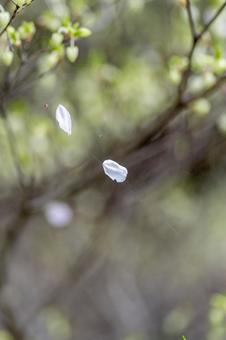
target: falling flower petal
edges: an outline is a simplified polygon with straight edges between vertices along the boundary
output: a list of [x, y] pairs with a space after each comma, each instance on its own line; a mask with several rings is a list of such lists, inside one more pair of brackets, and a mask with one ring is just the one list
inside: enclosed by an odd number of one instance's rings
[[45, 208], [45, 216], [49, 224], [50, 224], [55, 227], [60, 228], [64, 227], [70, 223], [72, 219], [73, 215], [72, 208], [71, 210], [70, 206], [63, 202], [57, 201], [52, 201], [47, 204]]
[[128, 173], [128, 171], [127, 169], [116, 162], [112, 160], [105, 160], [102, 165], [103, 165], [103, 167], [105, 174], [109, 177], [114, 181], [114, 179], [117, 183], [121, 183], [125, 181], [127, 177]]
[[72, 125], [70, 113], [68, 111], [63, 105], [58, 105], [56, 112], [56, 120], [58, 121], [60, 128], [66, 132], [67, 134], [71, 135]]

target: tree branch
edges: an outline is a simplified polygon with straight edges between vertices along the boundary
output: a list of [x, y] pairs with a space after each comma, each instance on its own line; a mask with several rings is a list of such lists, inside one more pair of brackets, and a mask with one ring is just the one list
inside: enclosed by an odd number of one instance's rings
[[5, 130], [6, 132], [10, 150], [13, 163], [17, 172], [18, 181], [21, 188], [24, 187], [24, 178], [23, 174], [18, 157], [18, 156], [17, 152], [15, 148], [16, 142], [15, 137], [13, 131], [3, 104], [2, 103], [0, 110], [2, 114], [4, 126], [5, 126]]
[[191, 4], [190, 0], [187, 0], [186, 5], [186, 7], [188, 15], [189, 22], [191, 33], [193, 40], [193, 41], [196, 40], [196, 34], [197, 36], [196, 32], [194, 20], [192, 15]]
[[197, 35], [197, 39], [200, 40], [203, 35], [207, 32], [210, 27], [216, 20], [222, 12], [226, 6], [226, 1], [224, 1], [224, 2], [216, 12], [213, 16], [205, 25], [201, 32]]

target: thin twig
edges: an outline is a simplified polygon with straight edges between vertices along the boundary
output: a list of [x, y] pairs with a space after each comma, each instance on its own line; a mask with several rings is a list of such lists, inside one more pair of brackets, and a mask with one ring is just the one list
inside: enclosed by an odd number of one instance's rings
[[226, 6], [226, 1], [223, 3], [213, 16], [205, 25], [201, 31], [202, 32], [196, 33], [196, 32], [194, 24], [194, 20], [192, 14], [191, 8], [191, 4], [190, 0], [187, 0], [187, 2], [186, 7], [190, 25], [192, 38], [192, 44], [187, 56], [188, 62], [188, 64], [183, 74], [182, 79], [178, 87], [178, 98], [182, 98], [184, 92], [185, 92], [189, 78], [191, 74], [192, 68], [192, 64], [193, 58], [195, 51], [197, 45], [200, 41], [205, 32], [209, 31], [208, 30], [222, 12]]
[[190, 28], [191, 32], [192, 42], [190, 49], [187, 56], [188, 64], [185, 70], [184, 70], [182, 78], [180, 83], [178, 87], [178, 100], [179, 102], [186, 88], [189, 77], [191, 72], [192, 66], [192, 61], [195, 50], [197, 44], [199, 39], [195, 29], [195, 26], [191, 8], [191, 4], [190, 0], [187, 0], [186, 4], [186, 8], [189, 21]]
[[194, 20], [192, 14], [191, 4], [190, 0], [187, 0], [186, 6], [188, 14], [189, 23], [192, 36], [193, 40], [196, 40], [196, 32]]
[[17, 83], [12, 89], [11, 96], [14, 97], [15, 97], [22, 94], [25, 91], [30, 89], [35, 85], [37, 81], [42, 79], [57, 69], [60, 64], [60, 62], [58, 62], [54, 67], [38, 74], [37, 76], [29, 81], [26, 82], [27, 78], [28, 77], [22, 78], [18, 85]]
[[187, 105], [199, 99], [199, 98], [206, 97], [210, 95], [216, 91], [220, 86], [226, 82], [226, 73], [218, 77], [218, 78], [215, 83], [211, 86], [193, 95], [185, 97], [184, 99], [184, 103]]
[[4, 327], [7, 329], [14, 339], [20, 340], [24, 340], [26, 338], [25, 331], [25, 327], [21, 327], [17, 319], [12, 306], [7, 296], [4, 295], [4, 289], [8, 282], [8, 269], [11, 252], [12, 252], [15, 245], [27, 224], [28, 218], [28, 214], [25, 210], [25, 203], [22, 199], [15, 211], [15, 216], [13, 217], [8, 225], [6, 225], [6, 229], [4, 233], [2, 232], [1, 236], [0, 251], [0, 306], [1, 314], [3, 314], [3, 318], [2, 322]]
[[17, 151], [15, 147], [16, 143], [16, 140], [7, 114], [4, 107], [2, 105], [1, 107], [1, 111], [3, 119], [3, 124], [4, 122], [5, 129], [7, 136], [9, 146], [12, 159], [13, 162], [16, 170], [19, 183], [22, 188], [24, 187], [24, 177], [20, 164]]
[[198, 40], [196, 39], [197, 40], [193, 40], [191, 48], [187, 57], [188, 63], [187, 67], [186, 68], [183, 73], [181, 82], [180, 83], [178, 87], [178, 100], [181, 101], [181, 97], [182, 98], [187, 86], [188, 81], [190, 77], [192, 69], [192, 63], [193, 57], [196, 47]]
[[200, 40], [203, 35], [207, 32], [211, 25], [212, 25], [222, 12], [226, 6], [226, 1], [224, 1], [224, 2], [216, 12], [213, 16], [205, 25], [201, 32], [197, 35], [197, 39]]

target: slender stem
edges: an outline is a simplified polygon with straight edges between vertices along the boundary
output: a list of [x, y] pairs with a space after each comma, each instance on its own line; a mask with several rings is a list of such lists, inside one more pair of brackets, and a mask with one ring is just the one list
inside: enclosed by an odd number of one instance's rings
[[182, 79], [178, 87], [178, 100], [180, 101], [182, 98], [184, 92], [185, 92], [189, 78], [191, 74], [192, 70], [192, 63], [193, 57], [198, 40], [196, 39], [197, 40], [193, 40], [193, 42], [191, 48], [187, 57], [188, 61], [188, 64], [186, 68], [183, 73]]
[[22, 200], [19, 204], [18, 211], [17, 209], [11, 214], [15, 213], [15, 215], [10, 222], [10, 223], [5, 225], [6, 229], [3, 234], [3, 230], [1, 234], [0, 251], [0, 309], [2, 316], [2, 323], [4, 327], [8, 330], [15, 340], [25, 340], [26, 336], [25, 327], [21, 327], [14, 312], [11, 302], [8, 297], [4, 293], [4, 288], [7, 286], [9, 277], [7, 276], [9, 275], [8, 268], [11, 254], [15, 245], [27, 224], [28, 215], [26, 214], [25, 209], [24, 203]]
[[199, 98], [206, 97], [210, 95], [215, 91], [220, 88], [221, 85], [225, 83], [226, 79], [226, 74], [224, 74], [220, 76], [213, 85], [193, 95], [185, 97], [184, 99], [184, 103], [187, 105], [199, 99]]
[[191, 33], [194, 41], [196, 38], [196, 34], [197, 36], [196, 32], [194, 20], [192, 14], [191, 4], [190, 0], [187, 0], [186, 6], [188, 15], [189, 22]]
[[16, 143], [16, 141], [10, 122], [7, 115], [4, 107], [2, 106], [1, 105], [1, 110], [3, 118], [3, 122], [5, 127], [5, 129], [7, 136], [9, 146], [12, 159], [13, 162], [16, 170], [19, 183], [22, 188], [24, 187], [24, 178], [23, 174], [18, 157], [17, 151], [15, 147]]
[[57, 69], [57, 68], [60, 64], [60, 62], [58, 62], [53, 68], [49, 69], [46, 71], [42, 72], [39, 74], [34, 78], [29, 81], [26, 82], [26, 77], [22, 79], [18, 85], [16, 83], [15, 85], [12, 89], [12, 91], [11, 96], [14, 97], [22, 93], [28, 89], [29, 89], [34, 85], [35, 85], [38, 80], [40, 80], [46, 76], [50, 74], [55, 70]]
[[203, 35], [207, 32], [211, 25], [212, 25], [222, 12], [226, 6], [226, 1], [224, 1], [224, 2], [219, 8], [213, 16], [205, 25], [201, 31], [197, 36], [197, 40], [198, 39], [200, 40]]
[[200, 41], [205, 32], [209, 31], [208, 30], [222, 12], [226, 6], [226, 1], [223, 3], [213, 16], [205, 25], [202, 30], [198, 33], [196, 32], [193, 18], [191, 8], [191, 4], [190, 0], [187, 0], [186, 7], [191, 31], [192, 39], [192, 44], [187, 56], [188, 62], [188, 64], [183, 74], [182, 79], [178, 87], [178, 100], [182, 98], [184, 92], [185, 92], [189, 78], [192, 72], [192, 62], [195, 51], [197, 45]]

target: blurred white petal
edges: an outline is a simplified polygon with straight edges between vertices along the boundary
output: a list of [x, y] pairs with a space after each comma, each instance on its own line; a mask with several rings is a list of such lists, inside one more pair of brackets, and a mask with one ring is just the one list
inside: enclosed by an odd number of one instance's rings
[[67, 134], [71, 135], [72, 127], [71, 117], [69, 112], [68, 111], [63, 105], [58, 105], [56, 112], [56, 120], [58, 121], [60, 128], [66, 132]]
[[64, 227], [67, 225], [72, 221], [73, 215], [72, 208], [71, 210], [70, 206], [63, 202], [56, 201], [52, 201], [47, 204], [45, 208], [45, 216], [49, 224], [50, 224], [55, 227], [62, 228], [60, 227]]
[[128, 174], [128, 170], [127, 169], [116, 162], [112, 160], [105, 160], [103, 163], [103, 167], [105, 174], [113, 180], [114, 180], [119, 183], [124, 182], [126, 179]]

